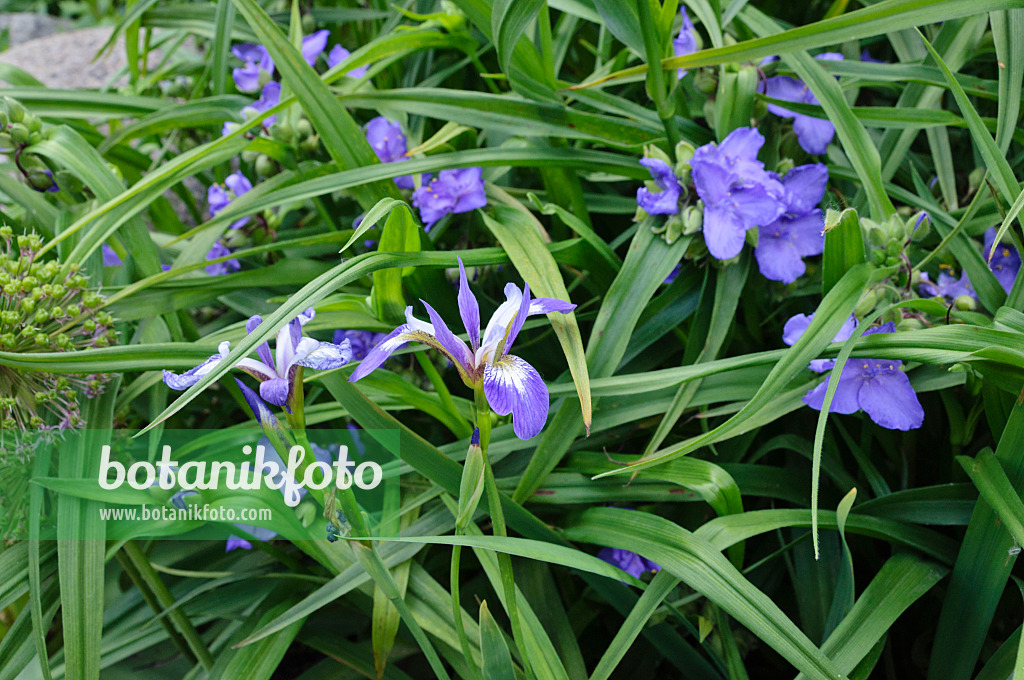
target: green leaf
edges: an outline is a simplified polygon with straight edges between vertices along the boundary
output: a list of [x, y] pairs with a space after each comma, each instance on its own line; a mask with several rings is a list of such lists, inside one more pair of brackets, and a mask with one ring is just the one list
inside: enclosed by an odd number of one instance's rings
[[[406, 303], [403, 291], [402, 280], [403, 274], [409, 269], [395, 268], [387, 268], [372, 273], [373, 287], [371, 297], [372, 305], [378, 318], [386, 322], [401, 323], [404, 318]], [[383, 230], [378, 246], [379, 252], [406, 253], [420, 251], [420, 229], [407, 205], [399, 202], [400, 209], [392, 209]]]
[[480, 647], [482, 658], [482, 671], [485, 678], [496, 680], [515, 680], [516, 675], [510, 652], [503, 633], [490, 613], [485, 600], [480, 604]]
[[847, 209], [839, 213], [829, 210], [825, 222], [825, 242], [823, 260], [822, 294], [826, 296], [838, 282], [850, 269], [865, 262], [866, 258], [864, 241], [857, 212], [853, 209]]

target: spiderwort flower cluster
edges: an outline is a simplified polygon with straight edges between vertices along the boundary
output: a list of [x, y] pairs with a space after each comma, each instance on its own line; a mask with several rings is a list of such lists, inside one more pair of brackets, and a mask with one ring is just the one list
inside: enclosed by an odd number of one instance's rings
[[482, 175], [482, 168], [478, 167], [441, 170], [436, 178], [425, 174], [423, 184], [415, 190], [412, 197], [413, 205], [419, 209], [421, 218], [427, 231], [438, 221], [448, 214], [468, 212], [488, 205]]
[[[768, 104], [768, 110], [777, 116], [793, 119], [793, 129], [800, 145], [807, 153], [817, 155], [825, 153], [835, 134], [835, 126], [828, 120], [794, 112], [776, 104]], [[762, 91], [771, 98], [796, 103], [819, 105], [819, 101], [803, 81], [789, 76], [774, 76], [766, 80], [762, 86]], [[817, 55], [816, 59], [827, 60], [843, 60], [843, 54], [830, 52]]]
[[[258, 359], [243, 358], [233, 366], [260, 381], [259, 393], [263, 400], [277, 406], [286, 407], [302, 392], [299, 383], [299, 367], [306, 367], [318, 370], [331, 370], [348, 363], [351, 358], [351, 351], [347, 343], [337, 345], [303, 336], [302, 327], [315, 317], [315, 311], [309, 307], [277, 332], [275, 352], [266, 341], [257, 348]], [[163, 380], [171, 389], [184, 390], [195, 384], [224, 360], [230, 351], [230, 341], [223, 341], [218, 348], [218, 352], [197, 366], [180, 375], [167, 370], [163, 370]], [[260, 315], [253, 315], [246, 324], [247, 333], [252, 333], [262, 322]]]
[[[902, 369], [902, 361], [874, 359], [851, 358], [845, 363], [829, 412], [849, 414], [862, 410], [877, 424], [884, 428], [905, 431], [922, 427], [924, 411], [906, 374]], [[784, 342], [791, 346], [805, 332], [812, 318], [800, 314], [789, 319], [784, 328]], [[816, 410], [821, 411], [832, 374], [826, 380], [809, 391], [802, 400], [805, 404]], [[849, 338], [855, 330], [856, 320], [851, 317], [844, 325], [833, 341], [839, 342]], [[895, 326], [891, 321], [869, 329], [863, 334], [895, 333]], [[830, 369], [835, 365], [833, 360], [815, 360], [822, 363], [812, 362], [810, 368], [818, 373]]]
[[[247, 177], [239, 171], [228, 175], [223, 184], [214, 184], [209, 187], [207, 196], [211, 219], [223, 210], [235, 199], [251, 190], [253, 186]], [[231, 229], [237, 229], [248, 224], [250, 217], [243, 217], [229, 225]]]
[[493, 314], [481, 336], [479, 304], [468, 283], [464, 266], [459, 258], [460, 282], [458, 301], [460, 315], [470, 341], [469, 346], [455, 335], [431, 306], [421, 299], [430, 319], [430, 324], [414, 318], [411, 306], [406, 309], [406, 323], [399, 326], [376, 345], [348, 379], [354, 383], [380, 366], [393, 353], [411, 341], [418, 341], [441, 352], [456, 368], [465, 385], [475, 390], [481, 388], [492, 411], [502, 416], [513, 414], [513, 430], [518, 438], [526, 440], [538, 434], [546, 421], [549, 405], [547, 387], [537, 370], [524, 360], [508, 353], [528, 316], [555, 312], [568, 313], [575, 308], [574, 304], [554, 298], [531, 298], [528, 284], [521, 290], [510, 282], [505, 288], [506, 299]]

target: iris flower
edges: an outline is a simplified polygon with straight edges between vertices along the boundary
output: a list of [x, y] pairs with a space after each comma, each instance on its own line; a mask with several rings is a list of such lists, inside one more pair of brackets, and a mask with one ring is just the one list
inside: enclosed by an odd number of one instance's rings
[[[349, 362], [352, 356], [348, 343], [336, 344], [319, 341], [303, 336], [302, 327], [315, 317], [315, 311], [310, 307], [286, 325], [277, 333], [275, 352], [271, 352], [269, 343], [265, 342], [257, 348], [258, 359], [244, 358], [237, 362], [234, 366], [260, 381], [259, 393], [264, 400], [272, 404], [285, 407], [298, 388], [298, 367], [305, 367], [321, 370], [335, 369]], [[163, 381], [174, 390], [186, 390], [219, 365], [230, 351], [230, 341], [223, 341], [218, 348], [218, 353], [210, 357], [199, 365], [179, 375], [167, 370], [163, 370]], [[262, 322], [260, 315], [254, 315], [247, 321], [246, 330], [251, 334]]]
[[574, 304], [554, 298], [531, 298], [528, 283], [522, 291], [510, 282], [505, 288], [506, 299], [493, 314], [481, 336], [479, 307], [477, 299], [470, 289], [463, 264], [459, 258], [460, 282], [458, 301], [460, 315], [470, 341], [468, 346], [452, 332], [433, 308], [421, 299], [430, 319], [430, 324], [414, 318], [411, 306], [406, 308], [406, 323], [395, 329], [376, 345], [349, 378], [350, 382], [358, 381], [380, 366], [391, 354], [411, 341], [418, 341], [441, 352], [456, 368], [464, 383], [473, 390], [481, 386], [488, 403], [495, 413], [504, 416], [512, 413], [514, 433], [525, 441], [540, 432], [546, 420], [549, 407], [548, 390], [538, 371], [520, 357], [508, 353], [528, 316], [556, 312], [567, 313], [576, 308]]

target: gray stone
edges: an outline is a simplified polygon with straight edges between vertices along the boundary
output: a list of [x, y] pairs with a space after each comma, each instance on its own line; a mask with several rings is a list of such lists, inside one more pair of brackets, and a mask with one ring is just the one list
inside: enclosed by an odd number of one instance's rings
[[97, 53], [109, 39], [112, 31], [111, 27], [96, 27], [69, 31], [27, 41], [0, 54], [0, 62], [8, 63], [25, 71], [40, 81], [47, 87], [58, 89], [99, 89], [105, 87], [127, 64], [123, 41], [119, 40], [113, 47], [94, 60]]
[[68, 27], [68, 21], [47, 15], [34, 13], [0, 13], [0, 31], [7, 29], [9, 33], [9, 46], [13, 47], [28, 41], [48, 36], [58, 32]]

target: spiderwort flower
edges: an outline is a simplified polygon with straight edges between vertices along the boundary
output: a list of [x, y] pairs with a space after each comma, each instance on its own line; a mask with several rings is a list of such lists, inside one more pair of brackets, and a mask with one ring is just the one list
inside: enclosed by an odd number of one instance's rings
[[120, 266], [124, 263], [111, 246], [107, 244], [102, 244], [102, 254], [103, 266]]
[[[673, 40], [673, 50], [674, 56], [679, 57], [697, 52], [699, 46], [696, 32], [693, 24], [689, 17], [685, 5], [680, 8], [680, 13], [682, 17], [682, 24], [679, 35]], [[677, 78], [682, 79], [687, 73], [687, 69], [679, 68], [677, 72]]]
[[747, 229], [763, 224], [770, 224], [783, 214], [785, 189], [780, 182], [765, 171], [762, 163], [755, 158], [765, 139], [756, 129], [747, 127], [734, 130], [718, 145], [710, 143], [698, 148], [690, 162], [695, 189], [705, 205], [703, 227], [705, 241], [711, 255], [720, 260], [730, 259], [738, 255], [742, 249]]
[[482, 168], [478, 167], [441, 170], [437, 177], [432, 178], [428, 175], [424, 175], [424, 182], [413, 194], [413, 203], [420, 211], [420, 216], [427, 231], [441, 218], [451, 213], [464, 213], [486, 206], [487, 202], [482, 175]]
[[823, 219], [822, 211], [817, 207], [824, 195], [828, 178], [827, 168], [821, 164], [811, 164], [793, 168], [780, 180], [785, 192], [783, 200], [785, 212], [774, 221], [760, 228], [755, 255], [762, 275], [771, 280], [792, 283], [807, 271], [802, 257], [820, 255], [824, 250]]
[[[402, 162], [409, 160], [407, 154], [407, 143], [400, 124], [393, 122], [382, 116], [378, 116], [369, 121], [363, 128], [367, 141], [382, 163]], [[413, 189], [414, 183], [411, 174], [394, 178], [396, 185], [403, 189]]]
[[650, 157], [644, 157], [639, 161], [650, 173], [654, 183], [661, 191], [653, 192], [646, 187], [642, 187], [637, 190], [637, 205], [650, 215], [673, 215], [679, 213], [679, 202], [682, 192], [682, 188], [672, 168], [662, 159]]
[[931, 297], [943, 297], [950, 303], [957, 298], [966, 295], [977, 301], [977, 296], [965, 270], [959, 279], [947, 271], [941, 271], [936, 283], [931, 282], [927, 272], [922, 272], [919, 285], [919, 292], [923, 295]]
[[[775, 104], [768, 104], [768, 110], [778, 116], [793, 119], [793, 129], [802, 148], [809, 154], [823, 154], [834, 137], [836, 127], [828, 120], [794, 112]], [[798, 79], [786, 76], [777, 76], [766, 79], [761, 90], [770, 98], [791, 102], [816, 105], [820, 103], [804, 82]], [[823, 53], [816, 56], [817, 59], [828, 60], [843, 60], [841, 53]]]
[[[308, 308], [282, 328], [277, 334], [274, 354], [266, 341], [257, 348], [258, 359], [244, 358], [233, 365], [260, 381], [259, 395], [270, 404], [285, 407], [299, 388], [297, 376], [299, 367], [306, 367], [318, 370], [330, 370], [348, 363], [351, 358], [351, 351], [347, 343], [337, 345], [302, 336], [302, 327], [316, 316], [313, 308]], [[163, 372], [164, 382], [174, 390], [184, 390], [195, 384], [224, 360], [230, 350], [230, 341], [223, 341], [218, 348], [218, 353], [210, 357], [199, 365], [179, 375], [167, 370]], [[246, 330], [251, 334], [262, 322], [260, 315], [254, 315], [247, 321]]]
[[315, 32], [303, 38], [301, 48], [301, 53], [303, 57], [310, 66], [313, 66], [319, 56], [326, 48], [327, 42], [331, 31], [324, 29]]
[[620, 569], [635, 578], [640, 578], [645, 572], [656, 573], [661, 569], [659, 565], [629, 550], [606, 547], [601, 549], [597, 555], [598, 558]]
[[252, 92], [259, 89], [261, 80], [264, 77], [268, 79], [273, 76], [275, 68], [273, 60], [263, 45], [244, 43], [234, 46], [231, 50], [233, 55], [244, 62], [243, 67], [233, 69], [232, 75], [237, 88], [244, 92]]
[[[814, 316], [813, 312], [811, 315], [797, 314], [790, 318], [785, 324], [783, 330], [783, 341], [789, 346], [793, 346], [806, 330]], [[853, 333], [857, 324], [856, 318], [851, 315], [844, 323], [831, 342], [845, 342]], [[832, 368], [836, 362], [832, 359], [815, 359], [810, 362], [808, 368], [817, 373], [822, 373]]]
[[[901, 369], [902, 361], [873, 359], [850, 358], [844, 367], [837, 386], [830, 409], [832, 413], [851, 414], [861, 410], [865, 411], [876, 424], [886, 428], [905, 431], [922, 427], [924, 416], [924, 411], [907, 376]], [[804, 403], [816, 410], [821, 410], [832, 374], [826, 380], [806, 393], [803, 399]], [[868, 330], [863, 334], [895, 333], [895, 326], [891, 321]]]
[[377, 344], [349, 378], [350, 382], [358, 381], [380, 366], [391, 354], [411, 341], [418, 341], [439, 351], [455, 366], [464, 383], [473, 390], [481, 387], [490, 406], [501, 417], [512, 413], [514, 433], [522, 440], [529, 439], [539, 433], [546, 420], [549, 406], [547, 388], [539, 373], [530, 364], [509, 352], [527, 317], [555, 312], [567, 313], [576, 308], [574, 304], [554, 298], [531, 298], [528, 283], [522, 291], [511, 282], [505, 286], [506, 299], [493, 314], [481, 337], [478, 301], [470, 289], [463, 264], [459, 258], [460, 282], [458, 301], [460, 315], [470, 341], [469, 346], [455, 335], [430, 305], [421, 300], [430, 318], [429, 324], [413, 317], [411, 306], [406, 308], [406, 323], [398, 327]]
[[[221, 262], [214, 263], [205, 267], [205, 271], [212, 276], [226, 275], [234, 271], [239, 271], [241, 266], [237, 259], [234, 258]], [[233, 251], [219, 241], [217, 241], [204, 258], [207, 260], [214, 260], [231, 254]]]
[[984, 235], [984, 244], [983, 255], [996, 278], [1008, 294], [1011, 290], [1021, 267], [1021, 256], [1013, 246], [1003, 243], [999, 244], [991, 258], [988, 258], [997, 235], [997, 231], [994, 227], [987, 230]]
[[[224, 184], [212, 184], [208, 190], [208, 201], [211, 217], [215, 216], [230, 204], [233, 200], [253, 189], [252, 183], [240, 171], [229, 175], [225, 180]], [[238, 229], [249, 222], [250, 217], [243, 217], [230, 225], [230, 229]]]
[[[347, 59], [352, 54], [349, 50], [339, 45], [335, 45], [328, 54], [327, 61], [329, 68], [333, 68], [340, 63]], [[359, 67], [342, 72], [349, 77], [354, 78], [363, 78], [367, 73], [368, 65]]]
[[[265, 112], [278, 105], [280, 101], [281, 85], [278, 81], [270, 81], [262, 89], [260, 98], [256, 100], [253, 104], [244, 108], [243, 113], [247, 118], [256, 116]], [[263, 127], [270, 128], [277, 119], [276, 114], [266, 118], [262, 123]]]

